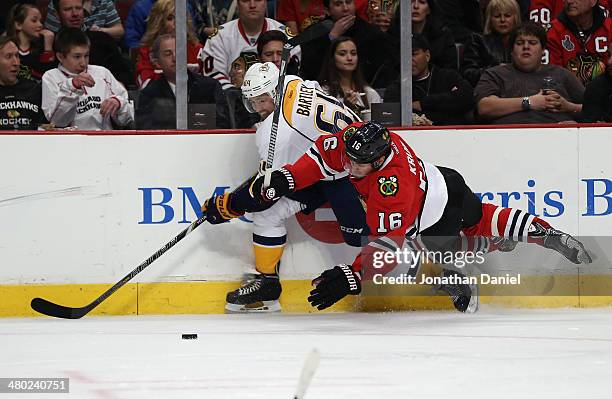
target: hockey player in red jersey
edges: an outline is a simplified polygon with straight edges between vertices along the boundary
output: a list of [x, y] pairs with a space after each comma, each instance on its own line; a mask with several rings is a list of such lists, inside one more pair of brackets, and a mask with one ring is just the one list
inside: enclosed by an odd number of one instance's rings
[[[482, 203], [466, 184], [462, 176], [455, 170], [430, 164], [420, 159], [404, 140], [381, 125], [371, 122], [357, 122], [350, 125], [337, 135], [320, 137], [306, 154], [296, 162], [273, 172], [270, 186], [263, 189], [263, 178], [256, 179], [251, 192], [262, 201], [274, 201], [283, 196], [345, 170], [349, 171], [353, 183], [366, 205], [366, 220], [371, 233], [368, 244], [351, 265], [343, 264], [325, 271], [312, 282], [316, 285], [307, 300], [319, 310], [329, 307], [347, 295], [358, 295], [361, 290], [360, 280], [365, 268], [370, 267], [375, 251], [394, 252], [402, 247], [404, 239], [427, 238], [426, 245], [432, 250], [457, 249], [461, 234], [522, 238], [557, 251], [575, 263], [590, 263], [591, 259], [581, 243], [570, 235], [554, 229], [543, 220], [525, 212]], [[471, 312], [477, 307], [469, 285], [457, 283], [439, 287], [450, 295], [457, 310]], [[444, 270], [444, 276], [461, 275], [451, 270]]]

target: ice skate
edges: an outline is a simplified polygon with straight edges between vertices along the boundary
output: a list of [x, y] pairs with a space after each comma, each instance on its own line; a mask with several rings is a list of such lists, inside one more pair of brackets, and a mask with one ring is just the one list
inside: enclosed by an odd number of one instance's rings
[[528, 233], [530, 237], [543, 237], [543, 246], [547, 248], [552, 249], [561, 254], [575, 264], [588, 264], [592, 262], [592, 258], [588, 253], [581, 242], [576, 239], [569, 234], [562, 232], [551, 227], [547, 228], [539, 223], [535, 222], [532, 225], [535, 230]]
[[[479, 302], [478, 291], [478, 286], [475, 284], [447, 283], [449, 284], [442, 284], [436, 289], [446, 292], [450, 297], [454, 306], [458, 311], [466, 313], [475, 313], [478, 309]], [[451, 270], [444, 270], [443, 277], [448, 278], [452, 276], [459, 278], [466, 277], [462, 274]]]
[[250, 312], [277, 312], [281, 310], [279, 299], [282, 289], [278, 275], [274, 274], [267, 275], [261, 274], [254, 274], [253, 278], [244, 282], [240, 288], [227, 294], [225, 309], [229, 312], [247, 313]]

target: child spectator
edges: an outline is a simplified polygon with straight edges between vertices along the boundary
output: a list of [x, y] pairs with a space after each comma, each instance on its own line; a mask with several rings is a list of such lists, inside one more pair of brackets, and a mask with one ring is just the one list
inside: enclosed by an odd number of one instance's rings
[[324, 91], [342, 101], [358, 115], [364, 120], [369, 121], [371, 118], [371, 113], [370, 104], [383, 102], [378, 93], [366, 83], [360, 71], [358, 54], [356, 44], [351, 38], [345, 37], [340, 37], [333, 41], [324, 59], [319, 81]]
[[[141, 89], [145, 87], [151, 79], [155, 80], [161, 78], [161, 73], [156, 71], [150, 57], [150, 47], [158, 36], [165, 34], [175, 34], [175, 9], [174, 0], [157, 0], [151, 10], [147, 24], [147, 29], [142, 39], [141, 46], [138, 51], [138, 56], [136, 68], [136, 79], [138, 84]], [[190, 69], [200, 72], [199, 57], [202, 47], [195, 34], [190, 19], [187, 19], [187, 59]]]
[[113, 122], [120, 126], [129, 126], [133, 121], [134, 111], [126, 90], [114, 77], [109, 70], [101, 66], [89, 65], [89, 55], [90, 43], [88, 37], [78, 28], [64, 28], [57, 34], [55, 42], [55, 51], [60, 64], [57, 68], [48, 71], [43, 75], [42, 84], [42, 108], [49, 122], [58, 127], [73, 127], [84, 130], [113, 130]]
[[53, 50], [53, 44], [54, 36], [53, 32], [43, 28], [40, 11], [37, 7], [31, 4], [16, 4], [9, 12], [7, 23], [7, 36], [13, 38], [19, 49], [20, 63], [20, 69], [18, 75], [19, 79], [29, 79], [40, 82], [43, 74], [48, 70], [56, 67], [57, 64]]
[[127, 86], [133, 83], [133, 75], [128, 60], [124, 58], [116, 41], [107, 33], [101, 30], [97, 30], [87, 29], [85, 22], [85, 17], [84, 0], [53, 0], [58, 11], [59, 20], [62, 27], [78, 28], [86, 32], [86, 34], [90, 41], [90, 60], [92, 64], [103, 66], [109, 69], [115, 78]]
[[13, 130], [15, 129], [36, 130], [38, 125], [46, 122], [41, 107], [41, 90], [39, 84], [27, 79], [20, 79], [18, 75], [20, 62], [18, 49], [16, 44], [9, 36], [0, 36], [0, 130]]
[[512, 46], [509, 42], [509, 37], [512, 30], [521, 24], [520, 10], [515, 0], [491, 0], [488, 5], [485, 12], [485, 17], [484, 36], [477, 33], [472, 34], [471, 42], [465, 48], [462, 70], [463, 76], [475, 87], [483, 71], [488, 68], [501, 64], [510, 63]]

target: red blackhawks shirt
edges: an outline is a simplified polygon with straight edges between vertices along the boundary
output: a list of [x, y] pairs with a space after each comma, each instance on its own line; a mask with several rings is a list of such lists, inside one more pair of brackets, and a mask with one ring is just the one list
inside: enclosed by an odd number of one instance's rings
[[[425, 200], [427, 184], [424, 168], [413, 150], [397, 134], [391, 133], [391, 153], [384, 162], [382, 167], [362, 178], [350, 177], [366, 207], [366, 221], [371, 233], [370, 243], [355, 260], [352, 266], [354, 271], [360, 271], [363, 265], [371, 265], [369, 257], [376, 251], [380, 250], [393, 252], [402, 246], [406, 235], [415, 236], [419, 229], [420, 218]], [[321, 135], [308, 151], [292, 165], [286, 165], [285, 168], [291, 172], [295, 181], [295, 189], [299, 190], [309, 186], [324, 178], [344, 172], [344, 164], [348, 161], [345, 154], [345, 138], [351, 129], [357, 129], [363, 122], [358, 122], [349, 126], [337, 135]]]
[[[532, 21], [542, 25], [546, 30], [550, 29], [553, 20], [557, 18], [563, 10], [563, 0], [531, 0], [529, 8], [529, 17]], [[603, 9], [606, 16], [610, 15], [612, 0], [599, 0], [599, 7]]]
[[547, 34], [547, 42], [549, 63], [562, 66], [570, 70], [585, 84], [591, 81], [605, 72], [606, 65], [609, 55], [608, 49], [612, 39], [612, 18], [606, 18], [601, 10], [595, 9], [593, 16], [593, 27], [587, 31], [580, 31], [564, 12], [559, 15], [558, 19], [554, 20], [550, 29]]

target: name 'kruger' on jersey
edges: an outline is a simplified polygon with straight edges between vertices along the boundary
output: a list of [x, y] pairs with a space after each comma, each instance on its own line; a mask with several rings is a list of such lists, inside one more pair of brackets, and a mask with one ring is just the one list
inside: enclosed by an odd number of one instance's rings
[[[316, 81], [305, 81], [296, 76], [287, 75], [284, 84], [285, 88], [283, 96], [276, 141], [273, 165], [275, 169], [296, 161], [305, 153], [321, 135], [327, 136], [336, 134], [351, 123], [359, 120], [358, 116], [337, 99], [324, 93]], [[273, 114], [270, 114], [257, 129], [256, 140], [259, 155], [262, 160], [267, 158]]]

